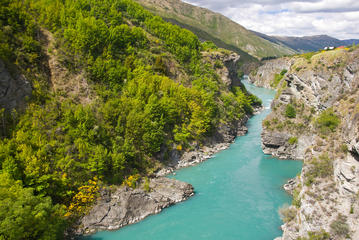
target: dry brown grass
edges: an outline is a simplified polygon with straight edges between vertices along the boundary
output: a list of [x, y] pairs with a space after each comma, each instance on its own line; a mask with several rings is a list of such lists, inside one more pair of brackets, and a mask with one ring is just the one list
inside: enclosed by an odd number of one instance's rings
[[57, 49], [55, 45], [55, 39], [52, 33], [45, 29], [42, 29], [42, 33], [44, 38], [44, 47], [46, 52], [48, 56], [48, 66], [50, 71], [49, 76], [49, 83], [52, 90], [54, 92], [62, 99], [69, 98], [69, 97], [82, 104], [87, 104], [91, 103], [95, 95], [90, 85], [85, 77], [84, 71], [82, 70], [75, 73], [68, 71], [68, 69], [61, 64], [58, 58], [58, 53]]

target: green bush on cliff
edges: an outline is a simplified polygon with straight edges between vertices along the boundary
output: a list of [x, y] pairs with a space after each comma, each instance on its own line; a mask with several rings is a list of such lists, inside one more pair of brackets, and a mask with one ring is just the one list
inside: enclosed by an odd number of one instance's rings
[[298, 240], [330, 240], [331, 238], [330, 239], [330, 234], [326, 232], [323, 230], [316, 232], [308, 232], [308, 238], [304, 237], [300, 237], [296, 239]]
[[319, 129], [320, 133], [325, 134], [329, 133], [330, 132], [334, 132], [340, 123], [340, 119], [339, 118], [334, 112], [332, 108], [331, 108], [322, 112], [318, 117], [315, 122], [315, 126]]
[[296, 116], [296, 111], [295, 107], [291, 104], [288, 104], [285, 109], [284, 115], [289, 118], [295, 118]]
[[287, 223], [295, 219], [297, 213], [297, 209], [294, 208], [289, 206], [283, 206], [283, 207], [279, 209], [279, 214], [283, 222]]
[[219, 48], [211, 41], [206, 41], [202, 43], [202, 49], [205, 51], [212, 50], [216, 50]]
[[299, 143], [298, 142], [298, 138], [296, 137], [291, 137], [290, 139], [289, 137], [288, 143], [292, 145]]
[[284, 76], [287, 72], [286, 68], [285, 70], [284, 68], [279, 74], [275, 74], [274, 78], [271, 84], [270, 83], [271, 87], [276, 88], [280, 82], [283, 78]]
[[349, 235], [350, 232], [349, 227], [346, 221], [347, 220], [346, 217], [341, 214], [340, 213], [337, 217], [337, 219], [335, 220], [330, 224], [331, 232], [332, 233], [337, 236], [341, 236], [347, 238], [351, 237]]
[[313, 158], [310, 162], [309, 160], [310, 167], [308, 171], [307, 171], [305, 175], [306, 179], [306, 185], [308, 186], [316, 182], [318, 177], [319, 178], [325, 178], [329, 176], [333, 175], [333, 161], [329, 157], [327, 154], [323, 154], [318, 157], [319, 158]]

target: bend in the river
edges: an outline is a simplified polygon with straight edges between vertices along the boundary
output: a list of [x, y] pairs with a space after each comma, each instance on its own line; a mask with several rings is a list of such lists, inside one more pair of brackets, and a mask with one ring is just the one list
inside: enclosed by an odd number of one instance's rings
[[87, 238], [93, 240], [127, 239], [136, 240], [152, 240], [173, 239], [177, 240], [190, 239], [208, 239], [218, 240], [222, 239], [259, 240], [269, 240], [281, 235], [280, 225], [282, 224], [278, 214], [278, 209], [283, 205], [291, 201], [290, 196], [285, 193], [281, 186], [288, 180], [300, 172], [302, 163], [298, 161], [289, 161], [279, 160], [263, 154], [261, 147], [261, 141], [262, 121], [270, 111], [270, 104], [276, 93], [271, 90], [257, 87], [244, 81], [246, 88], [251, 92], [262, 99], [265, 110], [251, 118], [248, 122], [248, 135], [237, 138], [230, 148], [217, 154], [211, 159], [196, 166], [177, 171], [175, 178], [179, 180], [191, 183], [195, 187], [196, 195], [189, 200], [169, 208], [157, 215], [151, 216], [140, 222], [112, 232], [107, 231], [98, 233]]

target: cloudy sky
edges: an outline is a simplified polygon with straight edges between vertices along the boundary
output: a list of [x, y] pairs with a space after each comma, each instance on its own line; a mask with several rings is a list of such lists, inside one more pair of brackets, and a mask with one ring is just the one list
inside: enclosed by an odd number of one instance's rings
[[183, 0], [186, 2], [199, 6], [207, 8], [220, 13], [228, 17], [249, 29], [261, 32], [270, 35], [303, 36], [325, 34], [341, 39], [359, 38], [359, 0], [270, 0]]

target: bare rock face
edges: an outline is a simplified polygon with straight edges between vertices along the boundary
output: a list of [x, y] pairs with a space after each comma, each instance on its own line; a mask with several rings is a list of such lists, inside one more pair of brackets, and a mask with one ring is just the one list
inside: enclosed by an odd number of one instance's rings
[[[293, 217], [281, 226], [284, 234], [277, 240], [295, 240], [299, 238], [308, 238], [308, 233], [320, 234], [323, 230], [330, 235], [330, 239], [340, 240], [349, 239], [359, 239], [359, 105], [359, 48], [350, 51], [338, 50], [316, 54], [309, 59], [298, 56], [289, 60], [291, 66], [279, 84], [277, 97], [272, 103], [273, 112], [266, 117], [262, 137], [262, 146], [264, 152], [279, 158], [300, 159], [304, 161], [302, 172], [295, 180], [289, 180], [284, 187], [291, 194], [295, 193], [295, 206], [290, 207]], [[273, 80], [273, 76], [287, 67], [288, 59], [267, 61], [251, 79], [255, 84], [268, 87]], [[315, 124], [322, 112], [328, 108], [332, 109], [340, 123], [334, 130], [325, 133]], [[295, 107], [297, 113], [295, 117], [289, 118], [285, 113], [288, 103]], [[260, 79], [260, 74], [265, 68], [268, 72]], [[342, 226], [341, 231], [332, 226]], [[294, 137], [295, 141], [289, 141], [290, 137]], [[325, 174], [317, 174], [323, 170]]]
[[239, 61], [240, 57], [239, 55], [233, 52], [229, 53], [223, 53], [219, 51], [215, 51], [217, 52], [209, 52], [211, 53], [205, 52], [203, 53], [204, 57], [211, 63], [219, 76], [220, 76], [221, 80], [227, 87], [229, 89], [233, 87], [237, 87], [242, 86], [240, 79], [238, 76], [237, 69], [238, 71], [237, 62]]
[[89, 214], [81, 219], [80, 228], [78, 231], [79, 234], [92, 234], [99, 230], [113, 230], [118, 229], [126, 225], [134, 223], [139, 221], [150, 215], [158, 213], [162, 211], [162, 209], [170, 206], [174, 204], [185, 200], [192, 196], [194, 192], [192, 185], [172, 179], [162, 177], [160, 178], [151, 179], [149, 186], [151, 191], [147, 192], [140, 188], [133, 189], [123, 186], [119, 187], [113, 191], [103, 190], [101, 198], [92, 209]]
[[275, 132], [263, 131], [261, 135], [262, 141], [262, 147], [264, 154], [269, 154], [280, 159], [291, 159], [302, 160], [304, 156], [304, 149], [306, 148], [307, 144], [304, 138], [299, 140], [296, 144], [290, 144], [289, 139], [293, 136], [289, 133], [283, 132]]
[[250, 74], [249, 78], [252, 83], [258, 86], [269, 88], [272, 88], [271, 83], [273, 81], [275, 74], [279, 74], [282, 70], [289, 70], [294, 61], [290, 58], [279, 58], [277, 59], [270, 60], [263, 62], [263, 63], [258, 69]]
[[30, 83], [26, 80], [24, 76], [20, 75], [15, 77], [11, 76], [6, 68], [4, 63], [0, 59], [0, 108], [11, 109], [21, 107], [25, 102], [26, 97], [31, 95], [32, 89]]

